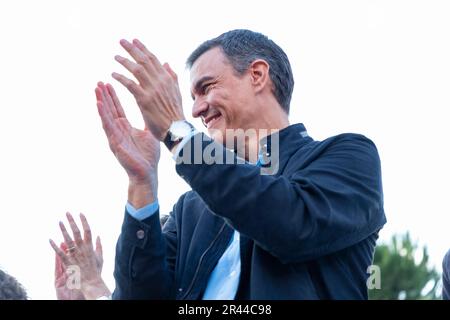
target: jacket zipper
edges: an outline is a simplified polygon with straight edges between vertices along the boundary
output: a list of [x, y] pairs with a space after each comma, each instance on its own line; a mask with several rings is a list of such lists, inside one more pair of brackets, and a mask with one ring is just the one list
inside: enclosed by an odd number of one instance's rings
[[184, 300], [190, 292], [192, 289], [199, 272], [202, 261], [204, 258], [206, 254], [212, 247], [217, 240], [224, 229], [226, 224], [226, 222], [224, 222], [221, 228], [217, 234], [216, 236], [208, 247], [203, 253], [200, 258], [193, 278], [188, 288], [185, 293], [180, 299], [180, 300]]

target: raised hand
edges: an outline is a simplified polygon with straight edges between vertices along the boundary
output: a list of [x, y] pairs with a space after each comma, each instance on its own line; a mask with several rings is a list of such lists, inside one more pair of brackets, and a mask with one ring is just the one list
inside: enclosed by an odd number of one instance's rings
[[[59, 248], [52, 239], [50, 243], [56, 254], [55, 265], [55, 287], [58, 299], [66, 299], [70, 300], [85, 299], [95, 299], [101, 296], [110, 295], [110, 291], [106, 286], [101, 276], [103, 261], [102, 246], [99, 238], [97, 238], [95, 251], [92, 242], [92, 237], [90, 227], [84, 215], [80, 214], [84, 234], [82, 239], [81, 233], [73, 218], [70, 213], [67, 213], [67, 218], [73, 234], [74, 241], [65, 228], [64, 223], [60, 222], [60, 228], [65, 242]], [[69, 276], [66, 271], [69, 267], [79, 274], [72, 274], [79, 283], [69, 283]]]
[[[67, 270], [61, 259], [57, 253], [55, 253], [55, 276], [54, 283], [56, 294], [58, 300], [86, 300], [81, 290], [74, 288], [68, 287], [69, 275], [67, 274]], [[68, 253], [66, 244], [64, 242], [60, 244], [60, 249], [67, 254]]]
[[182, 101], [181, 94], [179, 89], [177, 76], [168, 64], [161, 65], [158, 59], [138, 40], [136, 39], [131, 43], [126, 40], [121, 40], [120, 43], [125, 50], [131, 55], [135, 62], [118, 55], [114, 58], [134, 75], [138, 81], [138, 83], [118, 73], [113, 73], [113, 77], [126, 87], [134, 96], [139, 106], [145, 122], [147, 126], [158, 140], [163, 141], [172, 122], [185, 119], [182, 108]]
[[132, 127], [126, 117], [119, 100], [112, 86], [108, 84], [106, 85], [100, 82], [95, 90], [97, 101], [97, 107], [110, 148], [122, 166], [126, 171], [130, 180], [130, 185], [146, 186], [148, 193], [147, 202], [152, 202], [157, 198], [156, 194], [157, 190], [157, 167], [160, 156], [160, 143], [147, 128], [143, 131]]

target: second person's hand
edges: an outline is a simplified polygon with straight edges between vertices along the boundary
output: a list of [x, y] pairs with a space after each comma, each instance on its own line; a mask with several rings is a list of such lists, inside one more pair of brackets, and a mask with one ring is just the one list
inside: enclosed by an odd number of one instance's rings
[[[80, 299], [84, 298], [89, 300], [96, 299], [102, 296], [110, 296], [110, 292], [103, 280], [101, 274], [103, 263], [102, 247], [99, 238], [97, 238], [95, 251], [93, 245], [90, 227], [84, 215], [80, 214], [83, 230], [83, 237], [71, 214], [67, 213], [66, 215], [73, 234], [73, 240], [65, 227], [64, 223], [60, 222], [60, 228], [64, 239], [64, 243], [61, 248], [57, 246], [53, 240], [50, 240], [50, 244], [58, 256], [55, 274], [55, 285], [59, 299]], [[79, 280], [79, 283], [72, 283], [76, 288], [69, 287], [68, 278], [64, 276], [61, 272], [65, 272], [69, 268], [75, 268], [74, 271], [79, 273], [73, 275], [75, 280]], [[58, 265], [59, 261], [63, 265]], [[63, 281], [67, 282], [65, 284], [61, 283]]]

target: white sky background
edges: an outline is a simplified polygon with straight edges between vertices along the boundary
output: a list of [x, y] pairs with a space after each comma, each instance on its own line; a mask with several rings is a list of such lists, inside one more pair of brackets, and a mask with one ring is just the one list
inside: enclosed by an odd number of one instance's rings
[[[53, 278], [54, 256], [47, 239], [61, 240], [58, 224], [66, 211], [85, 213], [95, 234], [101, 234], [105, 252], [104, 278], [113, 289], [114, 246], [120, 230], [127, 193], [127, 178], [109, 149], [96, 111], [94, 89], [98, 80], [113, 82], [132, 122], [140, 128], [143, 123], [132, 96], [110, 77], [111, 72], [125, 70], [112, 58], [117, 54], [125, 54], [117, 42], [122, 38], [139, 38], [163, 61], [168, 61], [179, 75], [186, 116], [190, 117], [192, 103], [189, 93], [189, 74], [184, 68], [185, 57], [203, 41], [235, 28], [247, 28], [267, 34], [285, 50], [292, 64], [296, 83], [291, 109], [291, 123], [303, 122], [313, 137], [319, 140], [343, 132], [359, 132], [371, 138], [378, 147], [382, 161], [386, 211], [389, 222], [380, 234], [383, 241], [395, 233], [411, 232], [412, 238], [428, 246], [432, 261], [439, 270], [443, 255], [450, 246], [449, 229], [449, 198], [450, 164], [448, 113], [450, 106], [450, 1], [184, 1], [4, 1], [0, 2], [0, 137], [1, 141], [0, 190], [2, 209], [0, 215], [0, 265], [25, 285], [32, 299], [54, 299]], [[164, 149], [159, 168], [159, 196], [161, 212], [167, 213], [178, 198], [189, 187], [175, 174], [174, 163]], [[194, 124], [201, 129], [201, 123], [195, 119]]]

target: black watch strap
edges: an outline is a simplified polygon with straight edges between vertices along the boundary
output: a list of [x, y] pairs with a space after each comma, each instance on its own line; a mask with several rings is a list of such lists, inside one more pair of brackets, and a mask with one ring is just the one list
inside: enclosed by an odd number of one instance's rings
[[177, 139], [173, 140], [172, 137], [171, 133], [169, 130], [163, 142], [167, 148], [168, 148], [170, 152], [175, 145], [176, 144], [182, 140], [182, 138]]
[[180, 133], [181, 132], [178, 132], [177, 128], [173, 128], [174, 122], [169, 129], [163, 141], [163, 142], [169, 150], [172, 150], [175, 145], [183, 140], [184, 137], [195, 131], [195, 129], [193, 125], [187, 121], [183, 120], [181, 124], [185, 126], [184, 128], [184, 132]]

